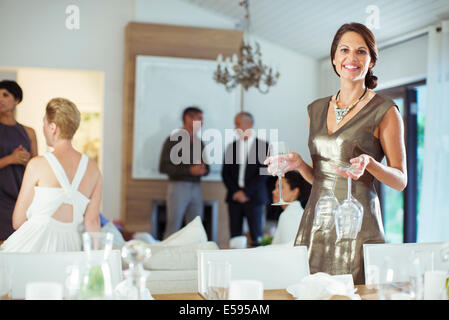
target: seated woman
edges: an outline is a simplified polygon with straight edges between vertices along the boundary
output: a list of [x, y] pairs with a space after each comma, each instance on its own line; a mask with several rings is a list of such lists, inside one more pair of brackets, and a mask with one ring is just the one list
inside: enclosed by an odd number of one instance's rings
[[[299, 172], [295, 171], [286, 172], [282, 182], [282, 196], [285, 202], [291, 202], [290, 204], [281, 206], [283, 210], [279, 218], [276, 230], [271, 244], [289, 244], [293, 245], [301, 219], [303, 211], [307, 203], [311, 189], [311, 185], [303, 178]], [[275, 189], [273, 191], [273, 202], [279, 202], [279, 183], [277, 180]]]
[[81, 240], [78, 228], [83, 222], [86, 232], [100, 232], [99, 208], [101, 199], [101, 174], [96, 163], [74, 149], [72, 145], [72, 138], [79, 126], [80, 120], [80, 114], [76, 106], [71, 101], [61, 98], [54, 98], [47, 104], [43, 127], [47, 145], [54, 148], [54, 152], [49, 152], [31, 159], [26, 168], [23, 181], [12, 217], [13, 227], [16, 231], [2, 244], [1, 250], [13, 252], [40, 252], [77, 251], [81, 250]]

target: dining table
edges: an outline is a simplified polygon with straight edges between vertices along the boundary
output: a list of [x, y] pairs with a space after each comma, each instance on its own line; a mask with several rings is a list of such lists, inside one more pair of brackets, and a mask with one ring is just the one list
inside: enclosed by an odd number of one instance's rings
[[[178, 293], [156, 294], [151, 294], [155, 300], [207, 300], [198, 292], [188, 292], [184, 293]], [[354, 287], [358, 290], [354, 293], [359, 294], [362, 300], [379, 300], [379, 293], [380, 285], [355, 285]], [[264, 290], [264, 300], [296, 300], [295, 297], [288, 293], [286, 289], [273, 289], [271, 290]], [[342, 296], [332, 296], [331, 299], [334, 300], [344, 300], [349, 298]], [[388, 285], [388, 289], [392, 291], [397, 290], [397, 286]]]

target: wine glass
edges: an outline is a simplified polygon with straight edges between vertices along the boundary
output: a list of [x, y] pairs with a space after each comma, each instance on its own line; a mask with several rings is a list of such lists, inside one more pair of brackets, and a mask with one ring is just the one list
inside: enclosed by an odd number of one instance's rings
[[[335, 211], [335, 220], [337, 236], [337, 240], [346, 239], [356, 239], [357, 235], [361, 228], [363, 216], [363, 206], [356, 199], [352, 197], [351, 187], [352, 181], [350, 177], [347, 178], [348, 184], [347, 191], [348, 189], [347, 197], [342, 203]], [[358, 173], [358, 169], [353, 167], [350, 165], [341, 165], [337, 168], [341, 171], [349, 171], [353, 173]]]
[[288, 168], [288, 163], [285, 157], [289, 152], [288, 147], [286, 142], [280, 141], [270, 143], [268, 150], [268, 156], [270, 160], [270, 165], [274, 170], [275, 174], [278, 176], [279, 184], [279, 193], [280, 197], [278, 202], [271, 204], [274, 205], [284, 205], [289, 204], [289, 202], [285, 202], [282, 197], [282, 175]]
[[313, 227], [317, 229], [321, 229], [322, 231], [326, 231], [331, 230], [334, 224], [334, 211], [338, 208], [339, 204], [338, 199], [334, 196], [334, 192], [336, 181], [336, 174], [333, 180], [331, 191], [320, 197], [316, 204], [315, 208], [315, 212], [313, 224]]

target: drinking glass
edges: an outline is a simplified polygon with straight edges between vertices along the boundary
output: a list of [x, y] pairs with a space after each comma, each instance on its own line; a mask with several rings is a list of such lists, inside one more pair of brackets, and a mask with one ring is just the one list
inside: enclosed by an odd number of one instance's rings
[[[335, 221], [337, 237], [337, 240], [346, 239], [356, 239], [357, 235], [361, 228], [363, 216], [363, 206], [356, 199], [352, 197], [351, 186], [352, 180], [349, 176], [347, 179], [348, 186], [347, 187], [347, 198], [343, 200], [342, 204], [338, 206], [335, 212]], [[357, 169], [349, 165], [341, 165], [337, 168], [342, 171], [349, 171], [355, 173], [357, 172]]]
[[447, 300], [446, 291], [446, 286], [447, 272], [442, 270], [432, 270], [424, 272], [424, 300]]
[[82, 234], [83, 244], [83, 250], [86, 252], [87, 258], [86, 266], [83, 273], [80, 289], [80, 299], [85, 300], [93, 300], [112, 299], [113, 295], [112, 282], [110, 268], [108, 262], [109, 256], [112, 250], [113, 238], [113, 233], [91, 232], [86, 232]]
[[285, 202], [282, 197], [282, 175], [288, 168], [288, 163], [285, 157], [289, 152], [288, 147], [286, 142], [280, 141], [270, 143], [268, 150], [268, 156], [270, 160], [270, 165], [274, 170], [275, 174], [278, 176], [279, 184], [279, 193], [280, 197], [278, 202], [271, 205], [284, 205], [289, 204], [289, 202]]
[[434, 270], [435, 256], [435, 252], [431, 250], [413, 250], [411, 254], [409, 265], [410, 285], [410, 289], [415, 300], [424, 300], [424, 275], [426, 271], [430, 271]]
[[207, 294], [207, 298], [210, 300], [227, 300], [229, 291], [229, 286], [231, 278], [231, 267], [230, 263], [226, 262], [222, 262], [210, 261], [208, 264], [208, 271]]
[[320, 197], [316, 204], [315, 209], [314, 221], [313, 222], [313, 227], [317, 229], [321, 229], [322, 231], [326, 231], [331, 230], [334, 224], [334, 214], [339, 205], [338, 199], [334, 196], [334, 191], [336, 180], [336, 176], [334, 176], [333, 184], [331, 191]]

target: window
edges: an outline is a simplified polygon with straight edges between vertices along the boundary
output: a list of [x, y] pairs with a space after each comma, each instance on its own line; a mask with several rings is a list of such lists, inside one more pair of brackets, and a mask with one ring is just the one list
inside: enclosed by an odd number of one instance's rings
[[[406, 189], [401, 192], [395, 190], [383, 184], [376, 182], [376, 189], [379, 190], [379, 196], [381, 204], [383, 221], [385, 231], [386, 241], [391, 243], [416, 242], [417, 219], [419, 204], [419, 200], [422, 171], [423, 145], [424, 137], [426, 90], [425, 81], [420, 82], [384, 90], [377, 92], [393, 99], [398, 106], [404, 119], [405, 138], [406, 142], [408, 182]], [[386, 159], [382, 162], [386, 165]]]

